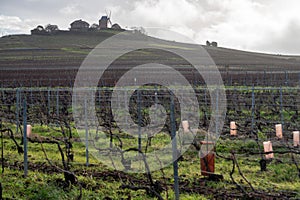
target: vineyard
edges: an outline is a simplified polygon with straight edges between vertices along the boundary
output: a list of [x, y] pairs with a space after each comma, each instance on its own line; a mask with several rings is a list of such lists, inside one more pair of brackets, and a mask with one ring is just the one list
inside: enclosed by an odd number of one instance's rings
[[[81, 196], [85, 199], [92, 198], [106, 199], [129, 198], [149, 198], [156, 197], [161, 199], [174, 198], [172, 166], [141, 176], [110, 169], [92, 156], [86, 154], [86, 147], [81, 140], [74, 126], [72, 111], [72, 90], [67, 88], [28, 88], [10, 89], [1, 89], [1, 104], [2, 162], [3, 178], [2, 185], [4, 198], [31, 198], [54, 198], [58, 195], [62, 198], [76, 198]], [[201, 113], [200, 123], [196, 138], [192, 146], [182, 156], [178, 161], [179, 171], [179, 185], [181, 197], [192, 198], [240, 198], [246, 196], [253, 198], [299, 198], [298, 192], [300, 171], [299, 166], [299, 147], [294, 147], [292, 131], [299, 130], [299, 88], [293, 87], [284, 87], [280, 88], [270, 87], [228, 87], [226, 91], [227, 101], [227, 115], [221, 136], [216, 145], [215, 172], [221, 176], [201, 176], [200, 161], [198, 154], [199, 147], [209, 123], [211, 114], [209, 96], [207, 89], [199, 87], [197, 92]], [[98, 130], [88, 130], [88, 136], [94, 140], [102, 135], [110, 135], [112, 143], [119, 147], [122, 152], [127, 150], [138, 151], [138, 141], [115, 126], [109, 113], [109, 89], [98, 88], [95, 104], [100, 105], [96, 115], [100, 118]], [[170, 101], [165, 92], [160, 92], [159, 88], [151, 89], [147, 88], [141, 91], [141, 124], [147, 123], [147, 108], [157, 100], [167, 108]], [[141, 141], [141, 153], [146, 154], [168, 143], [170, 139], [170, 126], [165, 126], [162, 133], [151, 137], [151, 145], [147, 139]], [[17, 189], [6, 189], [14, 186], [14, 176], [23, 177], [24, 173], [24, 141], [22, 140], [24, 132], [24, 124], [30, 124], [33, 132], [28, 137], [28, 167], [27, 177], [18, 179]], [[266, 159], [266, 155], [263, 150], [264, 141], [272, 141], [275, 155], [273, 159]], [[275, 124], [283, 124], [283, 139], [276, 138]], [[139, 168], [144, 165], [133, 159], [128, 167], [124, 162], [120, 168], [135, 167]], [[230, 121], [235, 121], [238, 127], [236, 136], [230, 135]], [[47, 188], [48, 183], [59, 194], [51, 194]], [[41, 189], [33, 188], [31, 181], [38, 182]], [[132, 107], [136, 109], [137, 95], [132, 101]], [[109, 146], [101, 147], [101, 151], [109, 151]], [[131, 114], [137, 120], [139, 111]], [[180, 121], [176, 121], [176, 126], [180, 125]], [[180, 90], [184, 96], [184, 89]]]
[[[154, 50], [140, 50], [124, 55], [114, 62], [95, 88], [86, 88], [88, 96], [77, 93], [73, 87], [78, 68], [84, 58], [96, 44], [113, 33], [106, 33], [100, 37], [92, 36], [88, 39], [84, 36], [52, 36], [46, 39], [42, 36], [12, 36], [0, 39], [0, 65], [1, 69], [0, 80], [1, 177], [0, 194], [3, 199], [179, 199], [300, 199], [300, 146], [299, 141], [300, 119], [300, 76], [298, 58], [278, 57], [210, 48], [207, 49], [218, 65], [225, 87], [226, 99], [212, 99], [212, 94], [219, 98], [219, 88], [212, 89], [205, 86], [203, 78], [196, 74], [186, 61], [176, 58], [171, 53]], [[185, 86], [175, 87], [174, 91], [169, 91], [167, 87], [156, 85], [145, 85], [132, 92], [133, 86], [114, 88], [115, 84], [132, 66], [144, 64], [151, 61], [165, 64], [173, 67], [185, 77], [193, 87], [198, 104], [194, 106], [190, 98], [180, 103], [180, 98], [190, 96]], [[224, 122], [211, 122], [215, 115], [215, 109], [221, 108], [225, 104]], [[193, 124], [195, 116], [181, 117], [181, 107], [191, 108], [190, 112], [197, 112], [198, 124]], [[208, 140], [210, 125], [220, 130], [220, 135], [212, 141]], [[154, 121], [162, 127], [154, 134], [147, 127]], [[201, 156], [201, 149], [208, 146], [212, 147], [206, 156]], [[224, 59], [230, 56], [237, 58], [228, 61]], [[89, 114], [94, 108], [95, 116]], [[114, 90], [118, 90], [117, 96], [113, 95]], [[92, 100], [93, 106], [89, 106]]]

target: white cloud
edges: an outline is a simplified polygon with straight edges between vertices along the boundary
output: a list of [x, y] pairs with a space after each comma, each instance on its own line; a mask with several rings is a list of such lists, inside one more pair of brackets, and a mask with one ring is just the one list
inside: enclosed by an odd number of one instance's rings
[[[202, 44], [207, 40], [213, 40], [218, 42], [221, 46], [248, 50], [271, 51], [275, 52], [280, 51], [288, 52], [292, 49], [300, 53], [300, 46], [297, 48], [288, 47], [286, 42], [288, 38], [297, 42], [299, 41], [300, 30], [296, 28], [292, 29], [290, 24], [300, 24], [300, 18], [299, 12], [300, 2], [297, 0], [289, 0], [285, 1], [279, 0], [125, 0], [90, 0], [82, 1], [76, 0], [72, 1], [68, 0], [52, 1], [37, 1], [34, 12], [26, 12], [22, 9], [25, 5], [18, 4], [13, 0], [10, 6], [8, 2], [2, 5], [15, 14], [8, 14], [9, 11], [2, 12], [0, 7], [0, 13], [5, 13], [5, 16], [18, 16], [10, 19], [12, 23], [0, 22], [1, 30], [5, 29], [27, 32], [38, 24], [44, 25], [49, 23], [56, 24], [62, 29], [68, 29], [70, 23], [76, 19], [80, 19], [86, 20], [91, 24], [97, 22], [101, 16], [105, 14], [105, 10], [112, 10], [112, 23], [118, 23], [123, 27], [131, 27], [135, 26], [150, 27], [159, 27], [176, 31], [189, 37]], [[36, 19], [38, 23], [34, 24], [23, 19]], [[22, 10], [21, 14], [16, 14], [18, 10]]]
[[299, 55], [300, 53], [300, 41], [299, 37], [300, 33], [300, 21], [298, 20], [291, 20], [289, 24], [286, 25], [282, 28], [283, 30], [279, 32], [275, 32], [269, 37], [270, 39], [261, 41], [260, 46], [263, 51], [269, 52], [273, 52], [285, 54], [295, 54]]
[[[300, 22], [300, 17], [298, 13], [299, 3], [297, 0], [290, 0], [286, 1], [278, 0], [140, 0], [131, 2], [130, 6], [114, 5], [110, 5], [113, 15], [113, 21], [117, 21], [124, 26], [160, 27], [176, 31], [189, 37], [198, 43], [204, 44], [206, 40], [217, 41], [221, 46], [240, 49], [257, 51], [282, 52], [288, 53], [290, 48], [286, 46], [279, 49], [279, 44], [283, 43], [286, 45], [288, 43], [282, 42], [282, 38], [291, 37], [295, 40], [299, 40], [296, 34], [300, 35], [299, 29], [293, 30], [293, 34], [289, 34], [292, 30], [289, 26], [292, 20]], [[179, 39], [174, 35], [168, 39], [173, 40]], [[300, 54], [300, 45], [298, 49], [294, 49], [293, 52], [298, 51]]]
[[[219, 23], [223, 22], [226, 18], [228, 10], [223, 4], [217, 4], [215, 0], [196, 1], [186, 0], [144, 0], [140, 1], [134, 1], [129, 8], [125, 9], [119, 6], [111, 7], [110, 8], [113, 12], [113, 21], [120, 22], [121, 25], [130, 27], [132, 26], [155, 27], [172, 30], [185, 35], [192, 39], [196, 39], [199, 33], [208, 28], [212, 28]], [[175, 40], [179, 37], [172, 35], [176, 37], [169, 37], [170, 40]], [[202, 40], [197, 42], [203, 42]]]
[[[35, 25], [36, 26], [37, 21], [26, 19], [28, 20], [23, 20], [20, 18], [16, 16], [12, 16], [0, 15], [0, 31], [2, 35], [18, 33], [29, 33], [31, 28], [32, 29]], [[26, 32], [23, 30], [27, 30]]]
[[59, 10], [59, 11], [61, 14], [70, 15], [76, 15], [80, 13], [79, 5], [77, 4], [73, 4], [69, 5]]

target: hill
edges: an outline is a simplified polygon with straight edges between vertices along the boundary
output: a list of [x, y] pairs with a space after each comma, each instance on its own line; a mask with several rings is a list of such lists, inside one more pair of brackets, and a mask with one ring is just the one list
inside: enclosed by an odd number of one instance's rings
[[[22, 85], [26, 85], [23, 79], [30, 79], [33, 81], [39, 81], [47, 79], [51, 81], [55, 79], [68, 79], [68, 84], [73, 81], [77, 71], [83, 60], [94, 47], [102, 41], [119, 32], [114, 30], [107, 30], [95, 33], [72, 33], [72, 32], [53, 35], [11, 35], [0, 38], [0, 69], [1, 73], [0, 78], [1, 82], [11, 82], [14, 80]], [[218, 66], [222, 73], [238, 73], [246, 75], [249, 72], [262, 73], [271, 73], [278, 72], [282, 73], [286, 72], [290, 73], [292, 78], [297, 80], [300, 69], [300, 56], [295, 56], [277, 55], [249, 52], [219, 47], [203, 46]], [[148, 52], [147, 57], [151, 58], [155, 57], [162, 60], [166, 59], [165, 63], [172, 65], [183, 65], [187, 63], [175, 62], [168, 58], [169, 55], [161, 54], [157, 52]], [[122, 66], [126, 65], [128, 60], [123, 61]], [[176, 42], [168, 42], [172, 45], [176, 45]], [[61, 73], [56, 73], [58, 69]], [[233, 81], [235, 78], [231, 76]], [[43, 85], [48, 83], [40, 83]], [[157, 40], [158, 45], [160, 40]]]

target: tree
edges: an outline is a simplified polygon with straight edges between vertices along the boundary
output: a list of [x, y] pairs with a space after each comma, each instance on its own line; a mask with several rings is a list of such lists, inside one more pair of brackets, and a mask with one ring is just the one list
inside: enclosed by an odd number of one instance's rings
[[38, 25], [36, 29], [36, 30], [41, 31], [45, 30], [44, 29], [44, 27], [40, 25]]
[[48, 32], [50, 33], [58, 31], [59, 29], [57, 25], [53, 25], [49, 24], [48, 25], [47, 24], [45, 28], [46, 32]]
[[46, 34], [47, 33], [43, 26], [39, 25], [35, 28], [36, 29], [31, 30], [31, 34]]
[[130, 29], [133, 29], [133, 32], [136, 33], [140, 34], [147, 35], [147, 34], [146, 30], [142, 27], [133, 27]]
[[95, 23], [90, 26], [90, 30], [98, 30], [99, 29], [99, 25]]

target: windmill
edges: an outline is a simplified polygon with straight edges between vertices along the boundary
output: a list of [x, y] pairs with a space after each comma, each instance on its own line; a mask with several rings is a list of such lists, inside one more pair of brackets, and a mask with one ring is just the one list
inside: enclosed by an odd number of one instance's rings
[[100, 20], [99, 21], [99, 28], [102, 29], [106, 29], [108, 28], [108, 24], [110, 24], [111, 27], [112, 25], [110, 18], [111, 20], [111, 11], [109, 11], [109, 14], [106, 10], [106, 16], [102, 16]]
[[111, 11], [109, 11], [109, 15], [107, 11], [106, 10], [106, 14], [108, 22], [110, 25], [111, 26], [112, 26], [111, 17]]

